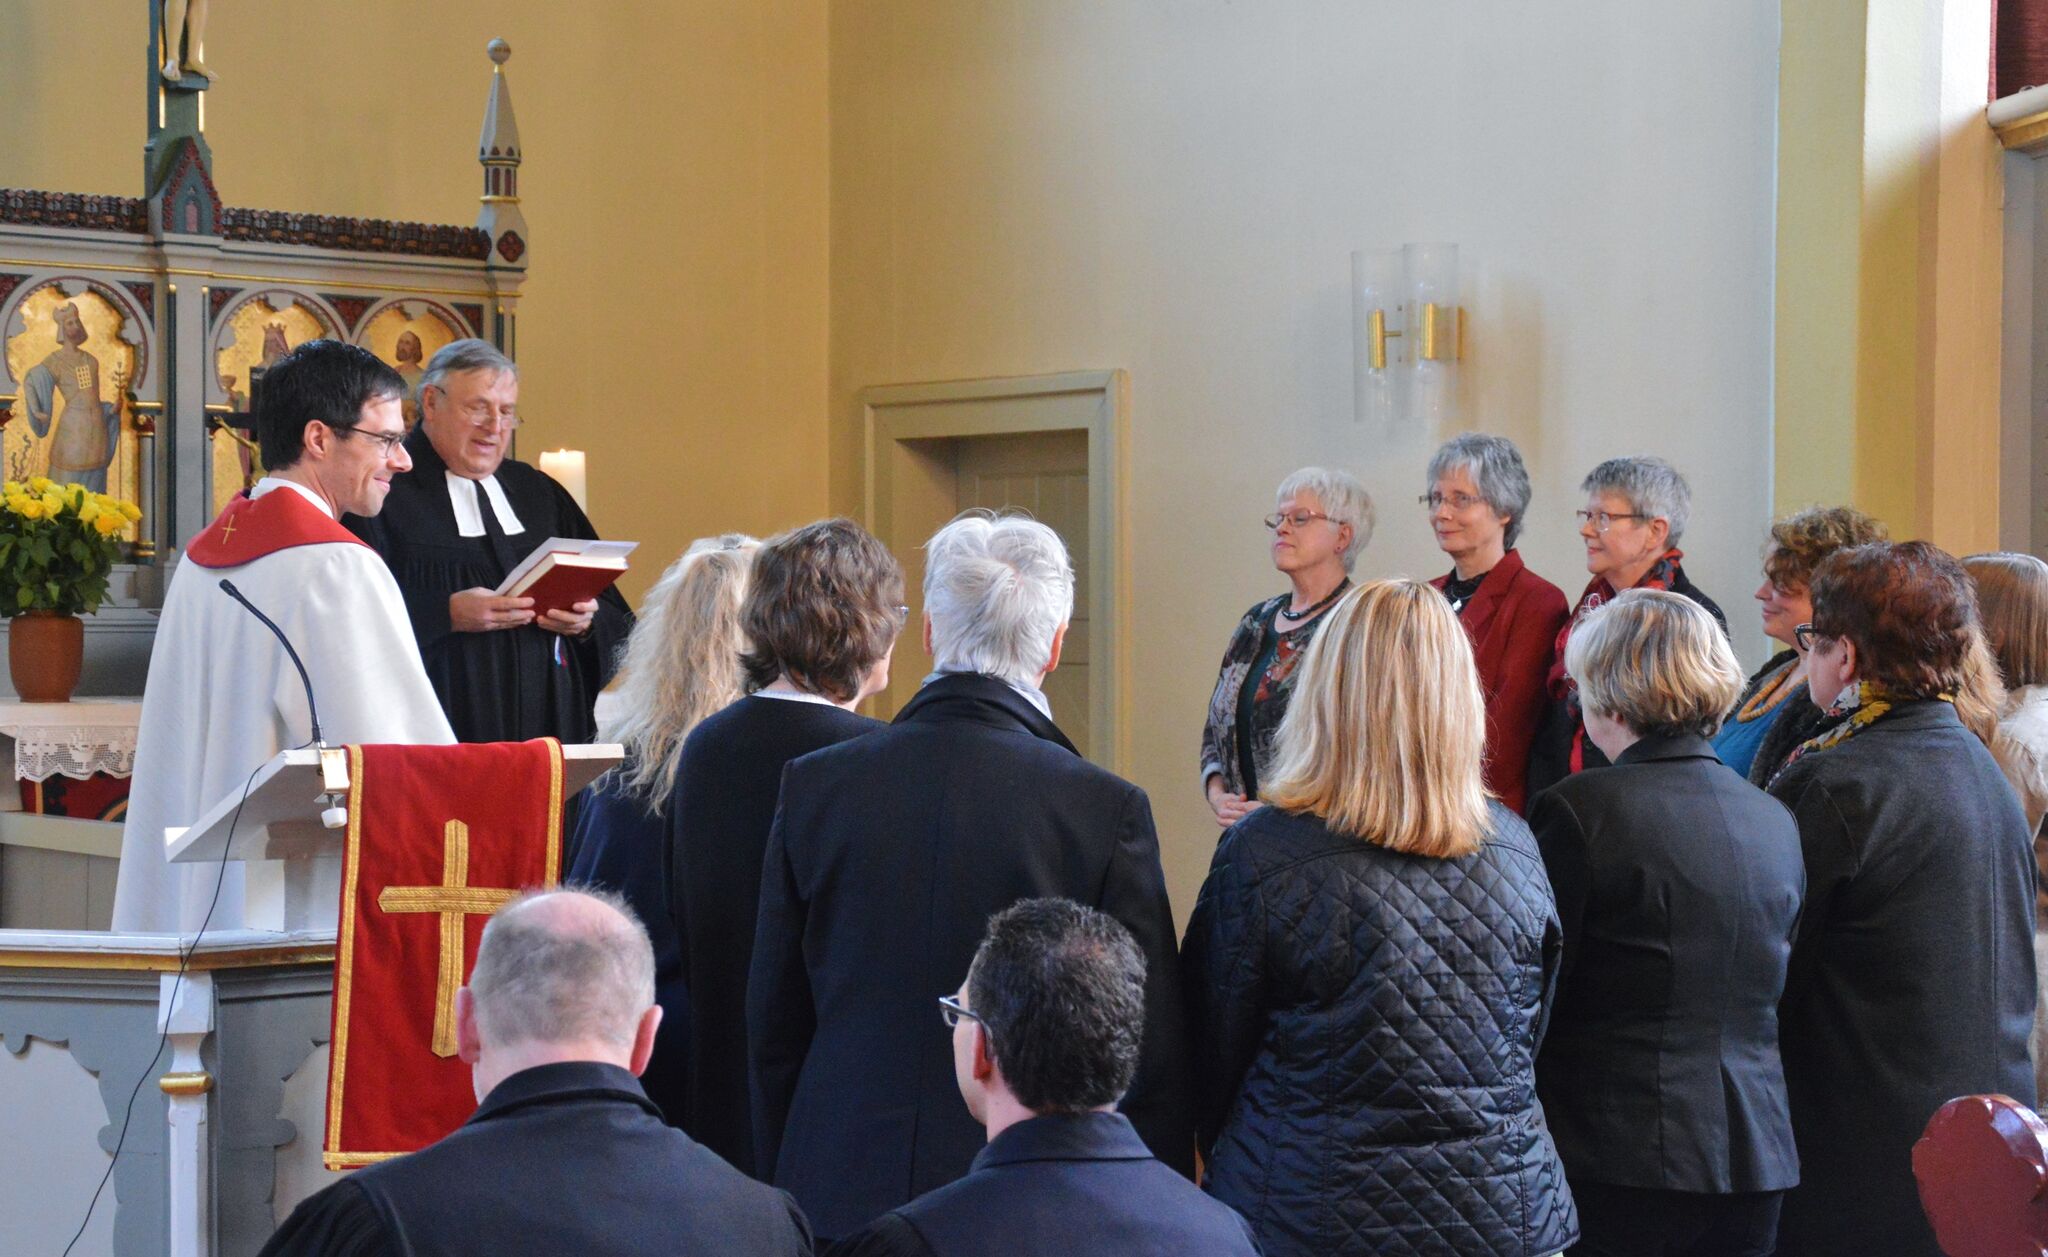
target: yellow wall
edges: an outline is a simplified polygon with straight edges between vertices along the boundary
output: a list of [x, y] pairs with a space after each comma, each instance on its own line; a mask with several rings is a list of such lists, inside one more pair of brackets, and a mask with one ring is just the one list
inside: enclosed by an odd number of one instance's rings
[[1959, 554], [1999, 544], [1999, 381], [2002, 196], [1999, 147], [1984, 119], [1990, 0], [1815, 0], [1783, 7], [1776, 298], [1776, 508], [1783, 511], [1814, 503], [1850, 502], [1886, 520], [1897, 537], [1926, 537]]
[[[519, 180], [533, 245], [520, 322], [524, 458], [560, 445], [588, 450], [593, 513], [601, 532], [646, 543], [625, 589], [632, 599], [695, 536], [736, 528], [763, 533], [818, 515], [827, 501], [825, 444], [827, 211], [826, 0], [625, 0], [587, 9], [546, 0], [422, 4], [355, 0], [346, 5], [215, 5], [206, 56], [222, 80], [208, 95], [205, 120], [223, 200], [232, 205], [465, 224], [474, 220], [482, 178], [474, 156], [490, 77], [484, 42], [503, 35], [515, 50], [508, 68], [526, 156]], [[12, 5], [0, 65], [9, 96], [0, 137], [0, 186], [141, 195], [146, 5]]]
[[1151, 795], [1176, 908], [1189, 909], [1219, 832], [1196, 784], [1199, 736], [1222, 648], [1245, 607], [1282, 589], [1259, 522], [1284, 474], [1310, 462], [1352, 469], [1379, 501], [1379, 526], [1357, 574], [1434, 576], [1447, 568], [1416, 503], [1429, 453], [1448, 432], [1370, 432], [1353, 421], [1349, 252], [1422, 240], [1458, 242], [1473, 327], [1465, 423], [1514, 437], [1529, 458], [1536, 493], [1523, 550], [1532, 567], [1576, 595], [1587, 581], [1571, 515], [1585, 471], [1611, 455], [1660, 452], [1690, 475], [1695, 497], [1687, 569], [1728, 610], [1746, 659], [1760, 662], [1765, 647], [1748, 599], [1770, 505], [1771, 270], [1778, 30], [1776, 6], [1680, 3], [1354, 5], [1081, 0], [974, 6], [946, 0], [874, 0], [832, 6], [832, 375], [834, 504], [860, 503], [861, 388], [881, 384], [1112, 368], [1129, 371], [1130, 774]]

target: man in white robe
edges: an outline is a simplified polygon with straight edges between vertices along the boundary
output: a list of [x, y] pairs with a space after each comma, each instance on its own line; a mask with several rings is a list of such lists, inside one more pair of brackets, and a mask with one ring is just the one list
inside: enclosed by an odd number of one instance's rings
[[[326, 743], [450, 744], [454, 737], [425, 674], [399, 589], [379, 555], [339, 525], [342, 512], [371, 516], [381, 509], [392, 475], [409, 469], [400, 404], [404, 381], [365, 349], [315, 340], [289, 353], [267, 373], [254, 422], [267, 475], [192, 541], [172, 578], [154, 644], [144, 701], [112, 921], [116, 931], [165, 933], [238, 928], [244, 923], [245, 882], [282, 876], [277, 862], [167, 863], [164, 828], [190, 825], [221, 800], [239, 795], [255, 769], [281, 750], [307, 744], [312, 736], [301, 677], [272, 633], [219, 586], [224, 577], [279, 625], [307, 667]], [[333, 925], [339, 894], [339, 855], [313, 861], [313, 895], [324, 907], [315, 924]]]

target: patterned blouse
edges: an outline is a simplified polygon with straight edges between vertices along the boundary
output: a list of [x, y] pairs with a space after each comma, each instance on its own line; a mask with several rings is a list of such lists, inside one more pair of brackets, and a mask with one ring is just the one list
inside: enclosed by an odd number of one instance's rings
[[1323, 616], [1321, 612], [1298, 625], [1274, 627], [1280, 610], [1288, 605], [1292, 594], [1282, 594], [1252, 607], [1239, 622], [1226, 649], [1210, 706], [1201, 746], [1201, 778], [1205, 785], [1210, 775], [1221, 774], [1225, 791], [1256, 798], [1260, 775], [1268, 768], [1274, 739], [1291, 695], [1294, 673]]

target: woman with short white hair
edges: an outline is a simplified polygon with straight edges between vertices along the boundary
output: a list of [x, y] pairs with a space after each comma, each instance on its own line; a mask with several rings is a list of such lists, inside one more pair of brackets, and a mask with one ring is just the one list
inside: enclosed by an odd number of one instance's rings
[[1325, 612], [1351, 586], [1350, 571], [1372, 536], [1376, 516], [1372, 499], [1356, 478], [1342, 471], [1307, 466], [1286, 477], [1276, 493], [1276, 511], [1262, 521], [1273, 534], [1271, 549], [1273, 565], [1290, 580], [1290, 591], [1255, 605], [1241, 618], [1227, 646], [1209, 708], [1201, 749], [1201, 778], [1207, 799], [1220, 825], [1229, 826], [1259, 804], [1259, 781], [1292, 690], [1295, 669]]
[[1428, 490], [1420, 499], [1439, 546], [1453, 562], [1453, 571], [1430, 582], [1446, 596], [1472, 642], [1487, 704], [1486, 780], [1489, 788], [1519, 813], [1527, 810], [1526, 772], [1529, 755], [1547, 703], [1546, 684], [1556, 640], [1568, 614], [1562, 591], [1527, 568], [1516, 546], [1532, 494], [1529, 477], [1517, 447], [1505, 437], [1467, 432], [1445, 443], [1432, 458], [1427, 473]]
[[1719, 607], [1689, 580], [1680, 564], [1684, 554], [1678, 547], [1690, 514], [1690, 489], [1684, 477], [1667, 461], [1647, 455], [1608, 459], [1594, 468], [1582, 483], [1587, 505], [1577, 511], [1590, 580], [1556, 642], [1554, 658], [1547, 681], [1550, 705], [1531, 753], [1528, 788], [1532, 794], [1582, 769], [1605, 766], [1609, 760], [1586, 735], [1579, 703], [1563, 659], [1575, 624], [1622, 591], [1637, 588], [1667, 590], [1688, 598], [1706, 610], [1726, 633], [1726, 619]]
[[1723, 765], [1709, 740], [1742, 687], [1741, 671], [1719, 625], [1698, 604], [1668, 591], [1632, 589], [1587, 615], [1570, 638], [1566, 664], [1577, 684], [1589, 736], [1614, 762], [1602, 772], [1577, 774], [1536, 797], [1529, 818], [1547, 865], [1563, 928], [1563, 968], [1537, 1071], [1538, 1088], [1586, 1231], [1578, 1251], [1607, 1257], [1676, 1253], [1761, 1257], [1772, 1252], [1783, 1191], [1799, 1181], [1776, 1018], [1806, 882], [1798, 827], [1782, 805]]
[[927, 542], [924, 590], [924, 645], [934, 658], [934, 674], [977, 673], [998, 677], [1027, 694], [1042, 711], [1050, 712], [1040, 687], [1045, 676], [1057, 665], [1074, 602], [1074, 576], [1064, 543], [1050, 526], [1027, 516], [974, 511], [952, 520]]

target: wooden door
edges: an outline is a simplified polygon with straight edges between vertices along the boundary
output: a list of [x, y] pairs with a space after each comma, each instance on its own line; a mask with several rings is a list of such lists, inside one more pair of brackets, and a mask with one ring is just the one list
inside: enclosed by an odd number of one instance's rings
[[1022, 510], [1051, 527], [1064, 541], [1075, 570], [1075, 598], [1072, 622], [1066, 634], [1060, 666], [1046, 678], [1045, 689], [1056, 722], [1085, 757], [1090, 754], [1089, 501], [1087, 433], [1081, 430], [1067, 430], [955, 438], [955, 494], [958, 509]]

